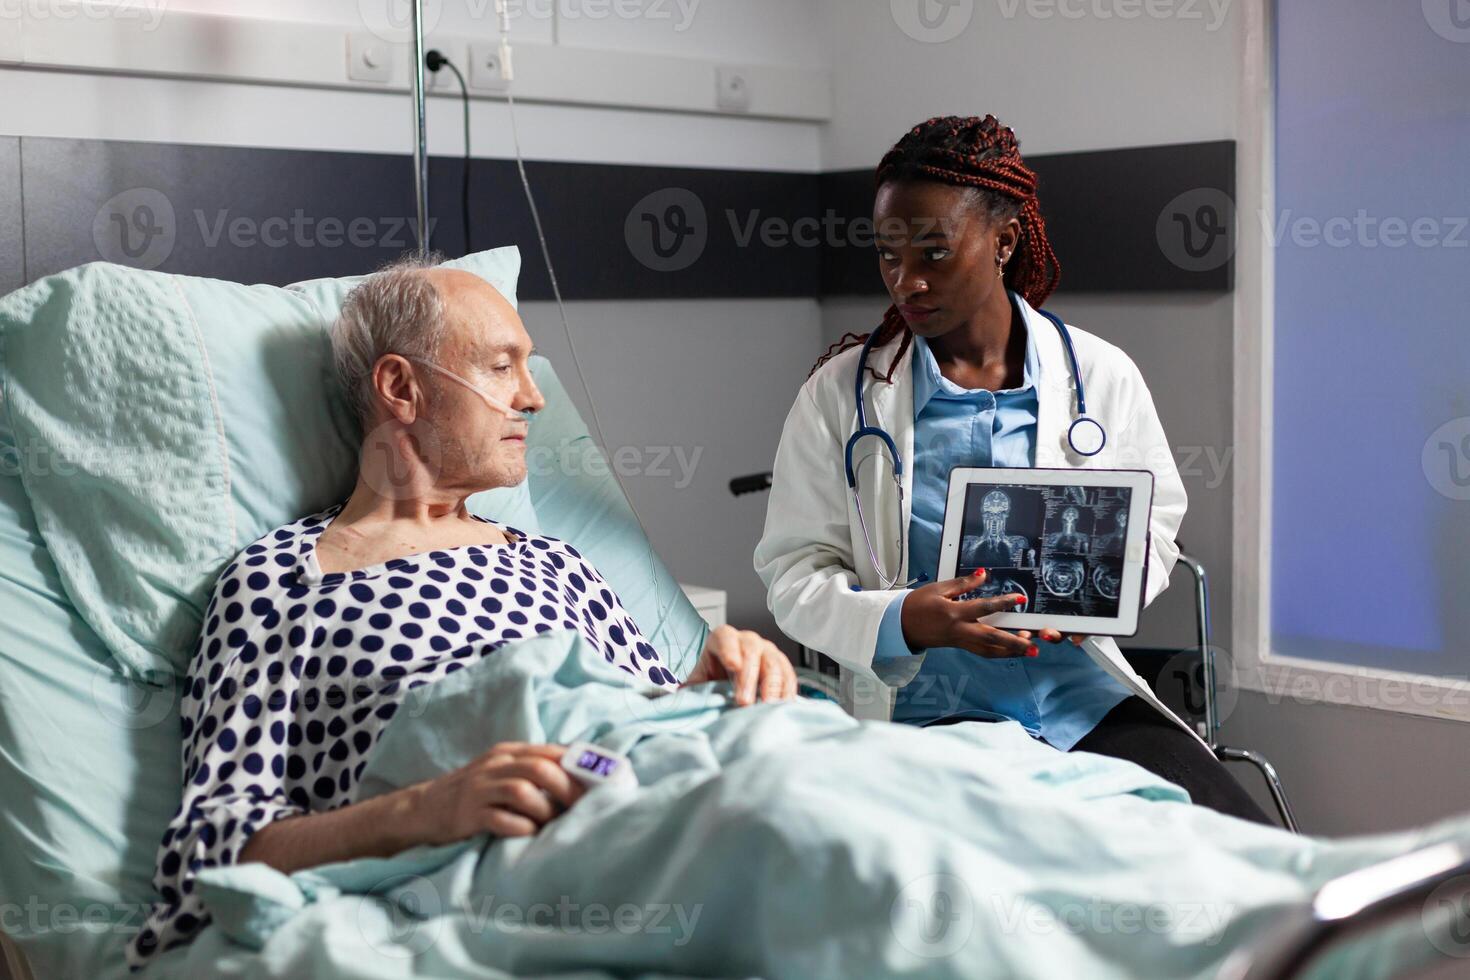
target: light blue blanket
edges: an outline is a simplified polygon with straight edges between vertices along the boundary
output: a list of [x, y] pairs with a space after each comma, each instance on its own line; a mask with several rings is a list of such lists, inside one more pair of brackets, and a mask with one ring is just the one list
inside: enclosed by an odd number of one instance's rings
[[[215, 922], [193, 945], [162, 956], [145, 976], [337, 976], [354, 978], [663, 975], [798, 977], [1192, 977], [1212, 975], [1229, 952], [1332, 877], [1431, 841], [1464, 837], [1464, 820], [1417, 833], [1333, 843], [1241, 822], [1189, 804], [1181, 792], [1134, 765], [1087, 754], [1064, 754], [1033, 741], [1013, 722], [924, 729], [854, 721], [826, 702], [733, 708], [721, 684], [654, 698], [567, 633], [522, 642], [413, 695], [391, 722], [363, 777], [363, 797], [414, 783], [465, 764], [501, 740], [565, 743], [586, 738], [632, 755], [641, 786], [597, 788], [533, 839], [487, 840], [323, 867], [287, 877], [258, 864], [207, 871], [201, 882]], [[1377, 975], [1376, 964], [1405, 951], [1380, 942], [1333, 963], [1332, 977]]]

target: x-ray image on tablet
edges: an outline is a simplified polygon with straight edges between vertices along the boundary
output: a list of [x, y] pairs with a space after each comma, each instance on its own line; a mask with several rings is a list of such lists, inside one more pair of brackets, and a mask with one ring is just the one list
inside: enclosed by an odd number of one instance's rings
[[1146, 533], [1152, 494], [1152, 474], [1144, 471], [1059, 470], [956, 469], [952, 474], [941, 549], [941, 578], [969, 575], [981, 567], [988, 577], [970, 596], [1025, 595], [1024, 612], [1002, 614], [987, 622], [1018, 629], [1046, 627], [1098, 635], [1130, 635], [1135, 631], [1146, 568]]
[[1036, 568], [1045, 503], [1039, 490], [1021, 487], [994, 487], [979, 493], [969, 493], [966, 502], [966, 525], [964, 531], [962, 564], [971, 568]]

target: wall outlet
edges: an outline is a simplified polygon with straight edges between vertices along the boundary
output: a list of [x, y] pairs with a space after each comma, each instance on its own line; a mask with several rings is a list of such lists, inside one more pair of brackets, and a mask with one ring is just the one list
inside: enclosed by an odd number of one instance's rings
[[504, 92], [510, 90], [509, 66], [503, 64], [500, 44], [496, 42], [478, 42], [469, 44], [470, 68], [468, 78], [468, 83], [471, 89], [484, 92]]
[[732, 112], [749, 112], [751, 103], [751, 97], [749, 77], [745, 71], [738, 68], [722, 66], [716, 68], [716, 104], [719, 109]]
[[[425, 50], [437, 50], [452, 62], [455, 67], [465, 76], [466, 84], [469, 85], [469, 74], [468, 47], [465, 42], [430, 37], [425, 39]], [[453, 71], [444, 66], [437, 72], [429, 72], [426, 67], [426, 86], [429, 91], [459, 93], [459, 83]]]
[[361, 32], [347, 35], [347, 78], [352, 81], [387, 83], [392, 80], [395, 56], [393, 45], [371, 33]]

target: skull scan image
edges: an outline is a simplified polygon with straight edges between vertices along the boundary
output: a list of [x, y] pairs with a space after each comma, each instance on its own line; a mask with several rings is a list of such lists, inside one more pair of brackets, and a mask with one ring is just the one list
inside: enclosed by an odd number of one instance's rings
[[1045, 560], [1042, 565], [1041, 583], [1047, 592], [1060, 598], [1072, 598], [1081, 588], [1085, 580], [1083, 562], [1076, 560]]
[[1006, 534], [1012, 501], [1004, 491], [997, 489], [986, 493], [981, 502], [982, 535], [968, 537], [963, 547], [962, 562], [966, 567], [1028, 567], [1034, 564], [1035, 555], [1026, 536]]
[[1048, 535], [1045, 541], [1046, 549], [1073, 554], [1087, 554], [1090, 542], [1088, 536], [1077, 531], [1077, 524], [1080, 518], [1080, 513], [1076, 507], [1069, 506], [1062, 513], [1063, 530]]
[[1098, 565], [1092, 570], [1091, 579], [1093, 586], [1099, 594], [1108, 599], [1116, 600], [1119, 596], [1121, 585], [1121, 577], [1118, 571], [1105, 565]]
[[1128, 510], [1120, 509], [1115, 516], [1116, 528], [1111, 532], [1097, 538], [1094, 553], [1105, 555], [1119, 555], [1123, 554], [1126, 542], [1128, 521]]

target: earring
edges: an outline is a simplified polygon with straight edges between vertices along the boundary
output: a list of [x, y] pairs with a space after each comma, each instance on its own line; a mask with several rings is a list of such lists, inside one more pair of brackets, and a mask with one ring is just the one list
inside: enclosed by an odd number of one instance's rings
[[999, 254], [997, 256], [997, 276], [1003, 278], [1005, 266], [1007, 260], [1007, 256]]

